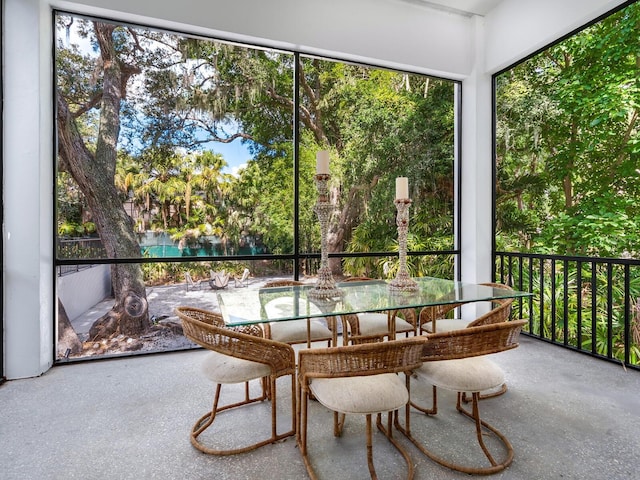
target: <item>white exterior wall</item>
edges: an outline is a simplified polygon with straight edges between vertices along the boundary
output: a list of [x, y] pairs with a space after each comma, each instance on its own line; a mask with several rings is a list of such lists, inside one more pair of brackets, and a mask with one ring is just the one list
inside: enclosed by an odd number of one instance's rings
[[463, 81], [461, 149], [463, 169], [462, 182], [462, 276], [464, 281], [487, 281], [491, 273], [491, 74], [619, 4], [623, 0], [506, 0], [483, 20], [431, 10], [397, 0], [184, 0], [177, 2], [138, 0], [5, 0], [3, 33], [4, 65], [4, 248], [4, 327], [5, 375], [10, 379], [40, 375], [53, 364], [55, 334], [52, 317], [55, 311], [53, 259], [53, 176], [51, 12], [54, 8], [207, 35], [318, 54], [450, 78]]
[[96, 265], [89, 268], [84, 268], [76, 272], [67, 274], [58, 278], [57, 285], [57, 295], [65, 309], [67, 315], [70, 321], [74, 320], [92, 307], [111, 295], [112, 287], [110, 269], [110, 265]]

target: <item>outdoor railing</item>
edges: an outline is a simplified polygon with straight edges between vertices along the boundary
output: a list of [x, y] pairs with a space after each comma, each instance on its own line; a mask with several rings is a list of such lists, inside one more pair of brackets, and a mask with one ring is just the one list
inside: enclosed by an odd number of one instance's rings
[[496, 281], [508, 284], [516, 289], [534, 293], [533, 297], [519, 302], [514, 309], [513, 315], [530, 320], [525, 334], [604, 359], [621, 363], [627, 367], [640, 369], [640, 260], [516, 253], [495, 252]]
[[91, 237], [87, 238], [82, 238], [58, 239], [58, 258], [63, 259], [94, 258], [105, 258], [106, 254], [101, 239], [96, 237]]
[[60, 277], [71, 274], [94, 267], [96, 265], [58, 265], [57, 268], [57, 276]]

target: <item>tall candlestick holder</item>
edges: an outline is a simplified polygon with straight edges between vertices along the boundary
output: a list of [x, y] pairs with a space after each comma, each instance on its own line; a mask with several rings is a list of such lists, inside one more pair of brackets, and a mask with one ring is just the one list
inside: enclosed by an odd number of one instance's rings
[[320, 299], [326, 299], [336, 297], [341, 295], [341, 291], [337, 288], [328, 263], [327, 239], [329, 220], [333, 206], [329, 203], [328, 182], [330, 178], [330, 174], [316, 174], [314, 178], [318, 193], [318, 198], [314, 208], [319, 220], [321, 231], [321, 265], [318, 271], [318, 279], [314, 288], [309, 291], [308, 295], [313, 298]]
[[410, 199], [395, 199], [395, 204], [397, 211], [396, 223], [398, 231], [399, 255], [399, 267], [395, 279], [389, 283], [389, 289], [393, 291], [413, 291], [418, 289], [417, 282], [410, 278], [407, 267], [406, 257], [407, 255], [407, 241], [409, 218], [409, 208], [412, 203]]

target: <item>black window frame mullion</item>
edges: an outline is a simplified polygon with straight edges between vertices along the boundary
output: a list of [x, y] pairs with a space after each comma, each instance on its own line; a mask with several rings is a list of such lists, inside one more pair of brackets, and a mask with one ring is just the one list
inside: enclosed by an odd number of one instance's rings
[[294, 102], [293, 111], [293, 173], [294, 199], [293, 203], [294, 207], [294, 226], [293, 238], [294, 246], [294, 255], [295, 263], [293, 268], [294, 280], [299, 281], [300, 247], [300, 241], [299, 236], [300, 232], [299, 223], [300, 200], [299, 193], [299, 152], [300, 148], [299, 135], [300, 131], [299, 120], [300, 90], [299, 92], [300, 55], [299, 52], [294, 52], [293, 79], [293, 98]]

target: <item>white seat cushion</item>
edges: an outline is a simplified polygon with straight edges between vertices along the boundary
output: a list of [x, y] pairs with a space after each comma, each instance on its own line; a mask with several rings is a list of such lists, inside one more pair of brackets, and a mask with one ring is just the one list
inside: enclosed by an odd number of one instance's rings
[[[307, 341], [307, 319], [301, 320], [284, 320], [270, 323], [271, 339], [285, 343], [302, 343]], [[298, 308], [294, 310], [295, 300], [290, 297], [278, 297], [268, 302], [265, 306], [265, 311], [268, 318], [285, 318], [308, 310], [309, 314], [321, 313], [316, 305], [306, 305], [304, 301], [299, 300], [298, 304]], [[333, 335], [324, 318], [319, 317], [310, 319], [310, 341], [333, 339]]]
[[[466, 328], [470, 321], [462, 319], [436, 319], [436, 332], [448, 332], [452, 331]], [[432, 322], [427, 322], [421, 327], [428, 332], [433, 333], [432, 328]]]
[[349, 414], [364, 414], [391, 411], [400, 408], [406, 404], [409, 398], [403, 375], [390, 373], [366, 376], [331, 378], [313, 378], [310, 384], [310, 388], [316, 399], [324, 406], [334, 411]]
[[271, 371], [269, 366], [261, 363], [238, 358], [212, 351], [205, 358], [202, 363], [202, 371], [211, 381], [222, 384], [241, 383], [270, 375]]
[[491, 360], [482, 356], [459, 359], [426, 362], [414, 372], [417, 379], [438, 387], [458, 392], [479, 392], [500, 386], [505, 382], [505, 377], [501, 368]]
[[[388, 332], [388, 321], [386, 313], [361, 313], [357, 315], [361, 334], [366, 336], [371, 335], [382, 334]], [[396, 326], [396, 332], [400, 332], [413, 331], [413, 325], [398, 316], [395, 320]]]
[[[301, 343], [307, 341], [307, 320], [292, 320], [290, 321], [270, 322], [271, 338], [274, 340], [285, 343]], [[309, 327], [310, 337], [311, 341], [332, 339], [332, 332], [324, 323], [318, 320], [311, 320]]]

